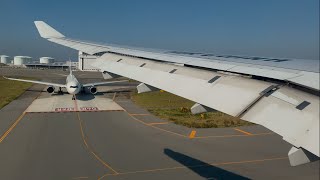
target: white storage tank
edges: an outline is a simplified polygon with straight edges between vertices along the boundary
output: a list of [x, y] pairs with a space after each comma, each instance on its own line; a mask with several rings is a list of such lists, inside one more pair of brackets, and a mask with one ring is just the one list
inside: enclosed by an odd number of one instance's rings
[[0, 59], [1, 57], [1, 63], [6, 64], [10, 64], [9, 56], [3, 55], [1, 55]]
[[48, 57], [41, 57], [40, 59], [40, 63], [43, 64], [47, 64], [54, 63], [54, 58]]
[[25, 56], [16, 56], [15, 55], [13, 64], [16, 65], [22, 65], [26, 64], [31, 63], [32, 59], [31, 57]]

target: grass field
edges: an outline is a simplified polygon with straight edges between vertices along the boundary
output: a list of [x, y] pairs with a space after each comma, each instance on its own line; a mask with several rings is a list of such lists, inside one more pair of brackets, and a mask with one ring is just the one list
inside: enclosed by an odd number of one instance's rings
[[8, 80], [3, 78], [4, 77], [0, 77], [0, 109], [18, 97], [27, 89], [33, 84], [31, 83], [21, 82]]
[[228, 115], [218, 111], [194, 115], [190, 111], [190, 109], [195, 103], [191, 101], [169, 93], [165, 92], [155, 91], [157, 92], [151, 92], [139, 94], [135, 93], [131, 96], [133, 101], [140, 106], [147, 109], [148, 111], [162, 119], [165, 119], [184, 126], [196, 128], [209, 128], [230, 127], [234, 127], [248, 125], [252, 125], [252, 123], [245, 121], [239, 119]]

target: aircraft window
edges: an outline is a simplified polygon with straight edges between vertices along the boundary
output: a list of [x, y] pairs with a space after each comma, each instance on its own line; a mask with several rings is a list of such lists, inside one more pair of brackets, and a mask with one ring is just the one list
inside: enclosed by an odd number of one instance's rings
[[78, 86], [70, 86], [70, 88], [78, 88]]

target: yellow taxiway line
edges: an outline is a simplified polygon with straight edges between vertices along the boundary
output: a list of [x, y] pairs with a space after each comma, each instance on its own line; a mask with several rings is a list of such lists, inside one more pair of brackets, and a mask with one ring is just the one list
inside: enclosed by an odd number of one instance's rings
[[76, 178], [71, 178], [74, 179], [88, 179], [90, 177], [74, 177]]
[[112, 171], [114, 175], [119, 174], [116, 170], [115, 170], [107, 163], [98, 156], [97, 153], [95, 153], [93, 149], [88, 145], [84, 131], [84, 126], [82, 120], [81, 120], [79, 112], [76, 112], [78, 121], [79, 121], [80, 127], [81, 135], [83, 142], [85, 145], [85, 146], [92, 155], [102, 164], [108, 169]]
[[170, 122], [155, 122], [153, 123], [149, 123], [147, 124], [152, 126], [153, 125], [159, 125], [168, 124]]
[[152, 116], [149, 114], [132, 114], [128, 113], [132, 116]]
[[133, 115], [129, 113], [126, 111], [127, 110], [123, 108], [125, 112], [127, 112], [127, 113], [130, 117], [136, 121], [137, 121], [147, 126], [160, 130], [166, 132], [182, 137], [188, 137], [186, 136], [185, 135], [174, 132], [160, 128], [156, 126], [150, 125], [147, 123], [146, 123], [143, 121], [137, 118]]
[[24, 111], [18, 118], [11, 126], [1, 137], [0, 140], [0, 144], [9, 134], [16, 126], [22, 119], [26, 113]]
[[249, 136], [252, 135], [254, 135], [246, 131], [236, 128], [233, 129]]
[[[26, 113], [26, 111], [28, 108], [16, 119], [16, 120], [10, 127], [0, 138], [0, 143], [4, 140], [17, 125], [22, 119]], [[41, 92], [34, 98], [34, 100], [38, 98], [40, 96]]]
[[195, 136], [196, 134], [196, 132], [194, 132], [194, 136], [192, 131], [191, 134], [187, 135], [185, 135], [168, 130], [155, 126], [152, 126], [157, 124], [159, 123], [147, 123], [141, 120], [134, 116], [150, 116], [150, 114], [137, 114], [129, 113], [126, 109], [122, 107], [125, 112], [132, 118], [136, 121], [137, 121], [145, 125], [162, 131], [172, 134], [182, 137], [187, 138], [195, 138], [199, 139], [210, 138], [221, 138], [240, 137], [246, 137], [250, 135], [250, 136], [254, 136], [271, 135], [275, 133], [271, 132], [261, 133], [252, 134], [248, 132], [244, 131], [240, 129], [235, 128], [233, 129], [241, 132], [244, 134], [238, 135], [222, 135], [204, 136]]
[[[248, 135], [244, 134], [240, 134], [242, 135], [219, 135], [205, 136], [201, 136], [193, 137], [198, 139], [211, 138], [224, 138], [239, 137], [248, 137]], [[276, 133], [271, 132], [267, 132], [265, 133], [260, 133], [249, 135], [252, 136], [259, 136], [268, 135], [272, 135]]]

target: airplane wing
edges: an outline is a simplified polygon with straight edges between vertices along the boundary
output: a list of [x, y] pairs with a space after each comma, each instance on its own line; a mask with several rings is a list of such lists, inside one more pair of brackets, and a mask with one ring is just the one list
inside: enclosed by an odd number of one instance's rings
[[101, 56], [91, 65], [98, 68], [103, 72], [110, 73], [126, 77], [142, 82], [137, 88], [139, 92], [146, 92], [155, 89], [161, 89], [191, 100], [197, 103], [191, 109], [194, 113], [210, 108], [220, 111], [263, 126], [282, 136], [284, 140], [294, 145], [288, 154], [291, 165], [297, 165], [309, 162], [319, 158], [319, 85], [319, 60], [305, 60], [281, 58], [253, 57], [246, 56], [222, 55], [173, 51], [160, 51], [96, 44], [67, 38], [42, 21], [35, 22], [41, 36], [52, 42], [59, 44], [93, 55]]
[[111, 84], [123, 82], [128, 82], [128, 80], [122, 80], [120, 81], [116, 81], [102, 82], [90, 83], [81, 85], [84, 87], [97, 86], [99, 86], [109, 84]]
[[3, 77], [6, 79], [18, 81], [27, 82], [33, 83], [46, 85], [50, 86], [61, 87], [66, 87], [66, 85], [62, 84], [53, 83], [49, 82], [37, 81], [31, 80], [19, 79], [13, 78]]

